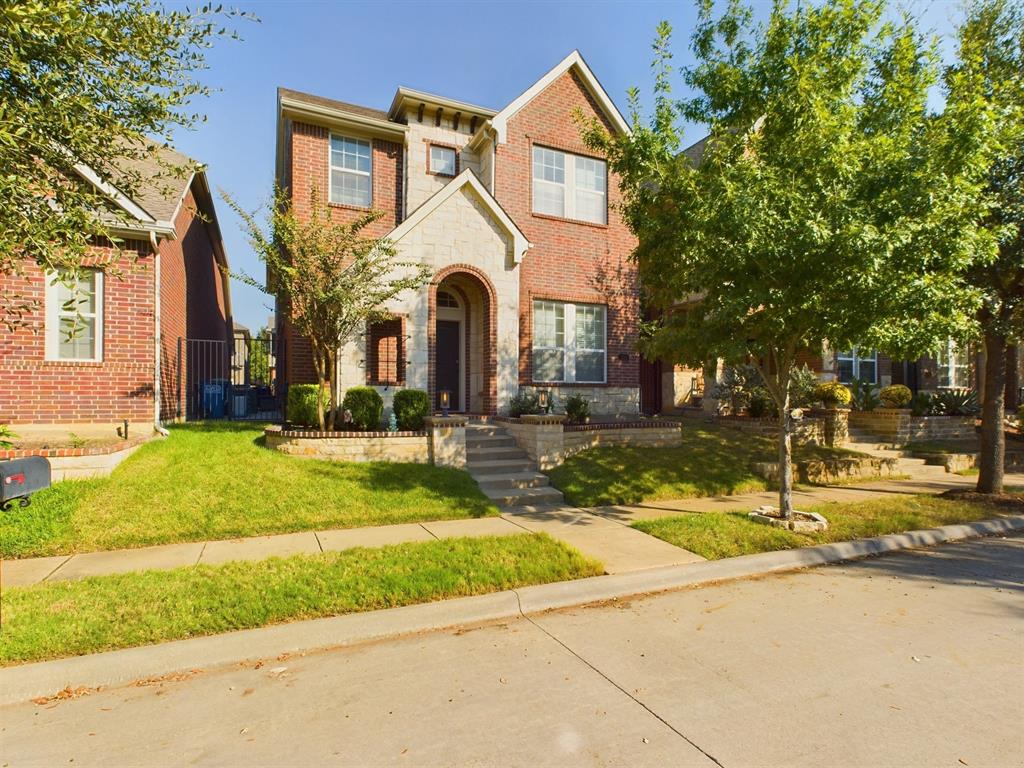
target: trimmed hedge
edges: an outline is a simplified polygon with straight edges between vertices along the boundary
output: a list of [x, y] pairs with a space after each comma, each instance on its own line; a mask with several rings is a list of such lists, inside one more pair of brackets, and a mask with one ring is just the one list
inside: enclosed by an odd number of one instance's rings
[[903, 408], [910, 404], [913, 397], [912, 391], [904, 385], [899, 384], [883, 387], [879, 392], [879, 397], [885, 407], [890, 408]]
[[424, 427], [425, 419], [430, 413], [430, 402], [428, 393], [422, 390], [414, 389], [404, 389], [396, 392], [394, 396], [393, 407], [399, 431], [421, 431]]
[[849, 388], [837, 381], [827, 381], [818, 385], [815, 391], [815, 397], [827, 406], [843, 406], [848, 405], [851, 401], [852, 396]]
[[[291, 423], [297, 425], [319, 427], [319, 421], [317, 409], [317, 399], [319, 392], [319, 384], [293, 384], [288, 387], [286, 406], [286, 419]], [[329, 404], [329, 393], [325, 390], [323, 394], [323, 403], [325, 411]]]
[[357, 429], [364, 431], [371, 431], [378, 430], [381, 425], [383, 409], [383, 401], [379, 393], [371, 387], [362, 386], [350, 388], [345, 394], [342, 405], [343, 411], [348, 411], [351, 415], [351, 425]]

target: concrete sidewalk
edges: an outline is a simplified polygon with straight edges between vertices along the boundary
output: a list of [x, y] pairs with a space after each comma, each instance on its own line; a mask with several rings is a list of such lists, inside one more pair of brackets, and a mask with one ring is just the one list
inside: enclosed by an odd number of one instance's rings
[[[276, 556], [280, 557], [457, 537], [509, 535], [527, 532], [545, 532], [603, 563], [606, 573], [613, 574], [703, 561], [701, 557], [629, 527], [631, 522], [689, 512], [720, 512], [753, 509], [762, 504], [773, 504], [778, 496], [773, 492], [652, 502], [637, 505], [604, 507], [586, 510], [568, 506], [510, 509], [499, 517], [441, 521], [294, 533], [237, 539], [173, 544], [132, 549], [3, 561], [0, 571], [0, 585], [10, 587], [144, 570], [164, 570], [201, 564], [214, 565], [230, 561], [256, 561]], [[972, 486], [976, 479], [952, 474], [937, 479], [875, 482], [862, 485], [798, 489], [794, 494], [797, 506], [804, 508], [821, 503], [865, 501], [890, 495], [932, 493]], [[1024, 485], [1024, 475], [1007, 475], [1006, 485]]]

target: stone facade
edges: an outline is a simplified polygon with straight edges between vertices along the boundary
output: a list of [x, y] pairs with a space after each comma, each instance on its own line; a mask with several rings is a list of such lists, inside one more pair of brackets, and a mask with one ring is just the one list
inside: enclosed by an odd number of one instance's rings
[[881, 408], [871, 411], [850, 411], [849, 426], [863, 429], [889, 442], [900, 445], [915, 441], [963, 439], [971, 438], [976, 435], [975, 422], [973, 418], [942, 416], [914, 417], [908, 409], [890, 409]]
[[579, 385], [554, 388], [549, 386], [531, 385], [519, 387], [521, 391], [535, 394], [542, 389], [553, 394], [552, 409], [554, 413], [564, 413], [566, 399], [573, 395], [579, 395], [585, 398], [590, 405], [591, 413], [596, 416], [637, 416], [639, 412], [639, 388], [602, 386], [587, 386]]

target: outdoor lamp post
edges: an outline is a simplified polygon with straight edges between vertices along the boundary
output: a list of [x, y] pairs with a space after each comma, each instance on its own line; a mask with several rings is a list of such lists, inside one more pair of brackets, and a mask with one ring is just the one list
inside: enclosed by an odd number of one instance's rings
[[547, 413], [549, 405], [549, 395], [547, 391], [542, 390], [538, 392], [538, 405], [542, 412]]
[[440, 402], [443, 416], [448, 417], [449, 413], [451, 392], [446, 389], [440, 391]]

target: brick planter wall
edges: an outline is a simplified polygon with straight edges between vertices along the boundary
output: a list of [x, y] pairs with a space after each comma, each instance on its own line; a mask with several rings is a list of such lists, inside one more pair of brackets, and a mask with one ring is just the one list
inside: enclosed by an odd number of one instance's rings
[[51, 481], [56, 482], [71, 479], [81, 479], [108, 476], [125, 459], [133, 453], [144, 443], [153, 438], [148, 436], [132, 438], [122, 443], [103, 447], [26, 449], [0, 450], [0, 460], [16, 459], [31, 456], [43, 456], [49, 460], [51, 468]]
[[976, 434], [974, 418], [951, 416], [938, 416], [914, 417], [909, 409], [890, 409], [881, 408], [871, 411], [850, 411], [849, 426], [862, 429], [896, 444], [903, 444], [914, 441], [962, 439], [973, 438]]

